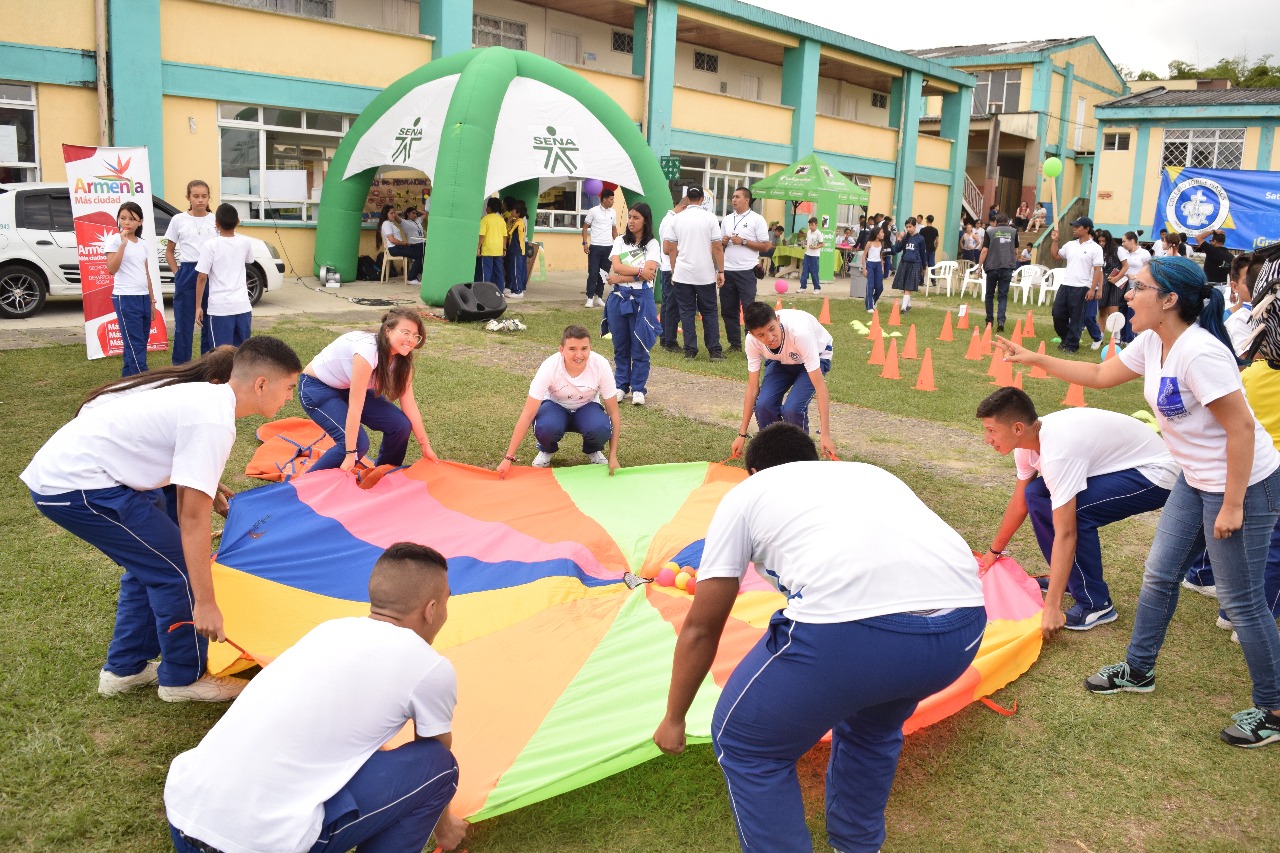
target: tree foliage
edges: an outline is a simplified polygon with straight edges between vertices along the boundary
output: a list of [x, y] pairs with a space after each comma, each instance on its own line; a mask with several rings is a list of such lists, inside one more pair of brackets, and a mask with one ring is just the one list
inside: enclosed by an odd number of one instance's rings
[[[1168, 67], [1168, 78], [1176, 80], [1197, 79], [1228, 79], [1233, 87], [1254, 88], [1280, 88], [1280, 64], [1272, 65], [1270, 53], [1251, 60], [1245, 53], [1232, 57], [1224, 57], [1212, 66], [1198, 67], [1184, 60], [1172, 60]], [[1151, 80], [1158, 79], [1153, 72], [1143, 70], [1136, 75], [1135, 80]]]

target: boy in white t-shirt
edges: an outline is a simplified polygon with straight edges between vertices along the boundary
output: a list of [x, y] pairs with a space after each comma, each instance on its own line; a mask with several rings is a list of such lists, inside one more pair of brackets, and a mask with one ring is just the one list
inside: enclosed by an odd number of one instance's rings
[[[446, 621], [449, 589], [446, 559], [430, 547], [404, 542], [391, 545], [372, 566], [369, 581], [369, 616], [335, 619], [318, 625], [263, 670], [195, 748], [174, 758], [163, 795], [174, 848], [181, 853], [281, 853], [285, 851], [422, 850], [433, 832], [444, 850], [453, 850], [463, 839], [467, 824], [445, 811], [458, 786], [458, 766], [450, 750], [458, 684], [454, 668], [430, 646]], [[408, 722], [414, 723], [415, 740], [390, 750], [379, 750]]]
[[810, 217], [808, 221], [808, 229], [805, 235], [805, 250], [802, 262], [802, 269], [800, 279], [800, 291], [807, 290], [807, 281], [812, 277], [814, 293], [820, 291], [819, 265], [822, 249], [824, 245], [823, 235], [818, 226], [818, 221], [816, 217]]
[[[239, 220], [237, 209], [231, 204], [223, 203], [216, 209], [215, 218], [217, 236], [203, 244], [196, 267], [196, 323], [201, 324], [205, 318], [206, 305], [212, 347], [229, 345], [238, 347], [251, 336], [252, 306], [248, 296], [246, 266], [253, 261], [253, 247], [248, 239], [235, 233]], [[206, 287], [208, 291], [207, 303], [203, 301]]]
[[[982, 420], [987, 443], [1003, 455], [1014, 454], [1018, 480], [992, 544], [981, 560], [984, 570], [997, 560], [1028, 515], [1050, 571], [1044, 587], [1048, 592], [1041, 622], [1045, 638], [1051, 638], [1061, 627], [1081, 632], [1118, 619], [1104, 577], [1098, 529], [1119, 520], [1163, 507], [1180, 471], [1157, 434], [1139, 420], [1123, 414], [1091, 408], [1065, 409], [1039, 418], [1031, 398], [1019, 389], [1008, 387], [997, 390], [978, 405], [976, 416]], [[1063, 591], [1069, 591], [1076, 603], [1065, 615], [1061, 611]]]
[[[549, 467], [561, 440], [568, 431], [582, 434], [584, 451], [592, 464], [608, 465], [610, 477], [618, 467], [617, 455], [620, 427], [618, 395], [612, 369], [607, 359], [591, 350], [590, 334], [584, 326], [571, 325], [564, 330], [558, 352], [544, 361], [532, 380], [527, 399], [515, 426], [506, 454], [495, 470], [503, 477], [516, 461], [516, 452], [532, 424], [539, 451], [531, 463], [536, 469]], [[608, 458], [602, 451], [607, 442], [609, 449]]]
[[685, 748], [685, 716], [715, 657], [721, 635], [749, 565], [787, 597], [786, 608], [774, 614], [764, 635], [735, 668], [717, 702], [711, 728], [716, 758], [725, 776], [743, 851], [811, 851], [813, 847], [797, 780], [796, 761], [831, 731], [826, 823], [830, 846], [839, 851], [878, 850], [885, 837], [884, 813], [903, 740], [902, 727], [922, 699], [950, 685], [968, 668], [978, 649], [987, 623], [982, 586], [969, 546], [898, 478], [876, 467], [858, 463], [819, 461], [813, 441], [794, 425], [779, 423], [762, 430], [745, 450], [749, 476], [723, 497], [707, 530], [696, 595], [678, 636], [666, 715], [653, 736], [658, 748], [675, 755]]
[[[98, 549], [124, 568], [113, 636], [98, 685], [100, 695], [110, 696], [159, 682], [159, 697], [165, 701], [225, 701], [236, 697], [246, 682], [205, 674], [207, 640], [225, 641], [222, 616], [215, 600], [210, 563], [211, 543], [210, 514], [223, 470], [235, 440], [235, 419], [255, 415], [271, 417], [292, 397], [302, 365], [289, 345], [270, 337], [255, 337], [236, 351], [229, 381], [221, 385], [193, 382], [129, 394], [82, 412], [47, 441], [20, 476], [40, 513]], [[162, 487], [177, 486], [177, 521], [167, 512]]]

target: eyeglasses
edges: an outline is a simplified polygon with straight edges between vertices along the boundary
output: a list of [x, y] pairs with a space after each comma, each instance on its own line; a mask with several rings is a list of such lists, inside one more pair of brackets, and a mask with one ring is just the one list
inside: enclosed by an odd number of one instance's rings
[[394, 332], [404, 338], [411, 340], [416, 344], [423, 340], [423, 336], [405, 329], [395, 329]]
[[1136, 291], [1153, 290], [1160, 294], [1166, 293], [1165, 289], [1157, 285], [1148, 285], [1131, 281], [1128, 285], [1128, 290]]

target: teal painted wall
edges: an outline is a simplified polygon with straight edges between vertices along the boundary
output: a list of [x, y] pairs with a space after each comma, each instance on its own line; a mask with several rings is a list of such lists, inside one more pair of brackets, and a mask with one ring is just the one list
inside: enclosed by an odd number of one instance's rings
[[637, 7], [633, 12], [633, 37], [632, 74], [638, 77], [643, 77], [645, 73], [645, 61], [648, 20], [647, 7]]
[[812, 39], [803, 39], [797, 47], [784, 49], [782, 84], [782, 103], [794, 108], [791, 132], [791, 152], [788, 164], [813, 152], [820, 57], [820, 44]]
[[132, 0], [128, 3], [116, 1], [108, 4], [109, 43], [109, 72], [112, 83], [112, 141], [115, 146], [144, 146], [148, 148], [153, 194], [164, 196], [162, 111], [163, 89], [160, 44], [160, 0]]
[[316, 109], [359, 114], [379, 93], [381, 89], [333, 82], [265, 74], [181, 63], [164, 62], [162, 66], [163, 93], [171, 95], [214, 100], [223, 100], [301, 109]]
[[1274, 143], [1275, 129], [1275, 124], [1266, 124], [1260, 130], [1259, 147], [1255, 166], [1256, 170], [1271, 170], [1272, 151]]
[[96, 82], [95, 56], [90, 52], [61, 48], [0, 42], [0, 76], [10, 80], [32, 83], [43, 83], [78, 86], [94, 86]]
[[420, 0], [419, 32], [434, 38], [433, 58], [440, 58], [471, 49], [472, 45], [472, 27], [473, 3], [469, 0]]
[[650, 65], [651, 73], [648, 82], [648, 121], [645, 134], [650, 146], [659, 157], [669, 155], [673, 145], [673, 98], [678, 4], [673, 0], [655, 0], [653, 7], [654, 12], [652, 53]]
[[914, 192], [917, 170], [916, 166], [920, 117], [922, 113], [923, 101], [921, 96], [923, 76], [919, 71], [907, 70], [901, 79], [902, 107], [894, 191], [894, 215], [901, 221], [912, 215], [915, 207]]
[[971, 112], [971, 90], [963, 89], [956, 93], [943, 96], [940, 133], [942, 137], [953, 140], [950, 161], [951, 184], [942, 221], [935, 224], [941, 234], [939, 248], [953, 259], [958, 258], [958, 245], [951, 244], [960, 225]]

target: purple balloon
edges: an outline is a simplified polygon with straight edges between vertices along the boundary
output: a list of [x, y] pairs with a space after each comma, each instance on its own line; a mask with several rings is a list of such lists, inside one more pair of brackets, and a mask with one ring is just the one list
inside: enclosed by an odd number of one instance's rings
[[602, 182], [597, 179], [586, 179], [582, 185], [583, 192], [587, 195], [598, 196], [601, 192], [603, 188]]

